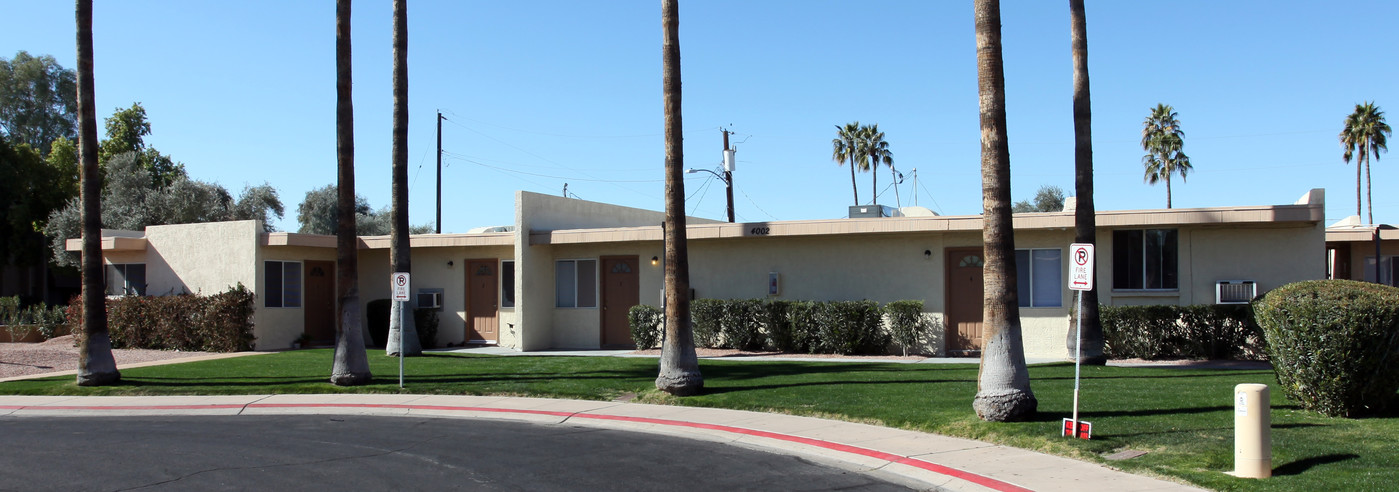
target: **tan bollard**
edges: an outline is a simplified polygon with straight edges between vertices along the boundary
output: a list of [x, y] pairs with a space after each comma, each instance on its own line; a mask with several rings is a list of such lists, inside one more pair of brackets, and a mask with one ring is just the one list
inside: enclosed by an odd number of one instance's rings
[[1271, 474], [1271, 455], [1270, 410], [1269, 387], [1264, 384], [1240, 384], [1235, 387], [1234, 395], [1235, 409], [1235, 469], [1231, 475], [1243, 478], [1269, 478]]

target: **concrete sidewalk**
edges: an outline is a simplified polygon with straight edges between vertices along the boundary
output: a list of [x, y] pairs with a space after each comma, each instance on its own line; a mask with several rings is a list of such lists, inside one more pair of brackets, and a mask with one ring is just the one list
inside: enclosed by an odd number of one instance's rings
[[0, 396], [0, 419], [64, 416], [207, 415], [338, 414], [517, 420], [547, 424], [565, 424], [665, 434], [840, 462], [853, 466], [890, 472], [945, 490], [968, 491], [1079, 491], [1083, 490], [1156, 491], [1200, 490], [1192, 487], [1117, 471], [1103, 466], [982, 442], [862, 424], [813, 418], [722, 409], [612, 402], [509, 397], [347, 394], [343, 395], [279, 395], [126, 397]]

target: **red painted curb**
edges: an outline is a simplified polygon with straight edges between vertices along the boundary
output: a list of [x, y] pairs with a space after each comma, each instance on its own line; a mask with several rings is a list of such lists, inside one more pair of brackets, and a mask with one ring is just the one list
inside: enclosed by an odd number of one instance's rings
[[0, 405], [0, 409], [11, 410], [65, 410], [88, 411], [127, 410], [206, 410], [252, 408], [265, 409], [288, 408], [372, 408], [499, 413], [553, 416], [557, 417], [631, 422], [711, 430], [796, 443], [839, 452], [882, 460], [909, 466], [973, 483], [1002, 492], [1032, 492], [1030, 489], [981, 475], [915, 458], [870, 449], [817, 439], [723, 425], [641, 417], [571, 412], [479, 407], [395, 404], [315, 403], [252, 403], [247, 405], [235, 404], [184, 405], [85, 406], [80, 405], [44, 406]]

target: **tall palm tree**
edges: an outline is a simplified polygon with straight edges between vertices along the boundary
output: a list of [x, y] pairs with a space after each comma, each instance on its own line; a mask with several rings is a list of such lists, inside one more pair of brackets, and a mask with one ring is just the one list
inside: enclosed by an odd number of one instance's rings
[[1183, 132], [1180, 128], [1179, 116], [1170, 105], [1158, 104], [1144, 121], [1141, 142], [1143, 149], [1148, 152], [1142, 159], [1145, 170], [1145, 182], [1152, 184], [1165, 180], [1167, 192], [1167, 209], [1172, 208], [1171, 176], [1178, 173], [1184, 182], [1188, 172], [1192, 170], [1189, 158], [1183, 151]]
[[856, 168], [865, 165], [860, 143], [862, 128], [858, 121], [847, 123], [844, 127], [836, 125], [838, 132], [837, 137], [832, 140], [833, 150], [832, 159], [842, 166], [848, 161], [850, 165], [852, 188], [854, 199], [854, 205], [858, 206], [859, 204], [855, 175]]
[[974, 4], [982, 144], [981, 161], [983, 185], [984, 299], [984, 339], [978, 390], [973, 406], [979, 417], [989, 421], [1025, 420], [1037, 411], [1037, 401], [1031, 389], [1025, 360], [1018, 304], [1017, 285], [1011, 205], [1010, 161], [1008, 148], [999, 0], [976, 0]]
[[92, 35], [92, 0], [77, 0], [76, 5], [78, 78], [77, 85], [79, 136], [79, 157], [81, 164], [81, 202], [82, 242], [81, 263], [83, 318], [84, 335], [80, 341], [77, 384], [81, 386], [98, 386], [114, 384], [121, 380], [112, 352], [105, 307], [104, 265], [101, 249], [101, 215], [100, 196], [102, 181], [98, 165], [98, 150], [95, 108], [93, 40]]
[[338, 175], [337, 264], [337, 302], [339, 321], [336, 325], [337, 340], [330, 382], [342, 386], [368, 384], [372, 378], [363, 341], [362, 323], [357, 285], [357, 242], [355, 216], [354, 161], [351, 44], [351, 0], [336, 0], [336, 56], [337, 116], [336, 120]]
[[[393, 0], [393, 86], [392, 179], [391, 266], [392, 272], [411, 272], [411, 261], [409, 236], [407, 171], [408, 165], [408, 41], [406, 0]], [[413, 311], [405, 308], [404, 302], [393, 302], [391, 310], [390, 330], [386, 346], [386, 354], [396, 356], [401, 352], [406, 356], [417, 356], [422, 354], [422, 347], [416, 329]]]
[[1357, 104], [1353, 113], [1346, 118], [1343, 130], [1339, 135], [1340, 143], [1344, 150], [1343, 157], [1344, 162], [1349, 164], [1353, 158], [1358, 156], [1357, 163], [1357, 216], [1361, 215], [1361, 168], [1364, 167], [1365, 201], [1370, 210], [1367, 223], [1373, 224], [1373, 210], [1370, 197], [1370, 169], [1369, 162], [1372, 157], [1378, 160], [1380, 151], [1387, 151], [1386, 137], [1391, 134], [1391, 128], [1385, 121], [1383, 113], [1372, 101], [1361, 104]]
[[[1073, 67], [1073, 111], [1075, 135], [1075, 234], [1077, 243], [1096, 244], [1096, 238], [1091, 129], [1091, 114], [1086, 19], [1084, 0], [1070, 0], [1071, 20], [1071, 47]], [[1077, 314], [1079, 327], [1070, 327], [1067, 347], [1070, 357], [1081, 357], [1081, 364], [1102, 365], [1106, 363], [1104, 334], [1102, 330], [1098, 306], [1098, 296], [1095, 283], [1094, 289], [1080, 292], [1081, 300]], [[1078, 348], [1082, 344], [1080, 356]]]
[[663, 88], [666, 156], [665, 161], [665, 212], [664, 223], [665, 247], [664, 286], [666, 326], [659, 371], [655, 384], [658, 389], [677, 396], [697, 395], [703, 387], [703, 379], [697, 364], [689, 306], [689, 286], [688, 257], [684, 199], [684, 180], [680, 49], [678, 35], [678, 0], [663, 0], [662, 9], [663, 39]]
[[893, 163], [892, 152], [889, 148], [889, 144], [885, 139], [885, 133], [879, 130], [876, 123], [863, 128], [861, 134], [861, 141], [862, 153], [869, 163], [862, 166], [862, 170], [872, 170], [872, 204], [878, 204], [877, 199], [878, 192], [877, 187], [877, 176], [879, 168], [882, 165], [890, 168], [892, 173]]

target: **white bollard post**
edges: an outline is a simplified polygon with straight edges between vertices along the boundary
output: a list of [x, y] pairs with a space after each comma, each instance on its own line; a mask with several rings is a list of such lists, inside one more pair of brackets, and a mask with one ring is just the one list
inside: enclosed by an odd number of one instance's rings
[[1234, 391], [1235, 415], [1235, 469], [1231, 475], [1243, 478], [1270, 478], [1272, 469], [1271, 462], [1270, 405], [1268, 385], [1262, 384], [1238, 384]]

